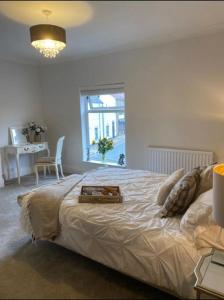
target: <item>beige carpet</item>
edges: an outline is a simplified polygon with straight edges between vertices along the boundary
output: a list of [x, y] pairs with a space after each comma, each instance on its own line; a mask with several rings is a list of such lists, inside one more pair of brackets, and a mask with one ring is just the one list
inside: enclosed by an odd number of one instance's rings
[[[20, 227], [19, 220], [19, 213], [20, 209], [16, 201], [17, 195], [26, 192], [33, 186], [35, 179], [31, 176], [22, 178], [22, 184], [19, 186], [14, 182], [9, 183], [6, 187], [0, 190], [0, 298], [3, 299], [165, 299], [174, 299], [174, 298], [158, 290], [137, 281], [63, 248], [47, 242], [39, 242], [36, 244], [32, 244], [29, 236], [24, 233]], [[49, 176], [48, 178], [40, 181], [40, 184], [48, 183], [55, 180]]]

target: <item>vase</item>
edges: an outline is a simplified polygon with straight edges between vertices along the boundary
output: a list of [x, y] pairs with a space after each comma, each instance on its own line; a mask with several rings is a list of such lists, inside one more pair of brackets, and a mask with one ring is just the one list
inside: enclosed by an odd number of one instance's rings
[[34, 138], [34, 142], [39, 143], [41, 142], [41, 134], [36, 135], [35, 133]]
[[105, 160], [105, 154], [106, 153], [102, 154], [102, 161], [104, 164]]
[[35, 139], [34, 141], [34, 134], [31, 130], [28, 135], [29, 135], [29, 139], [28, 137], [29, 143], [34, 143]]
[[26, 138], [27, 143], [31, 143], [29, 133], [28, 135], [27, 133]]

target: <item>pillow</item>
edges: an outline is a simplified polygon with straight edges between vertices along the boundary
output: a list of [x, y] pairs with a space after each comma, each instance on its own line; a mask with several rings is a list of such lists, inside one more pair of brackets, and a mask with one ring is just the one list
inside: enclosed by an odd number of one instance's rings
[[213, 187], [213, 169], [215, 165], [214, 164], [209, 166], [208, 166], [203, 169], [200, 175], [200, 182], [199, 187], [197, 193], [197, 197], [201, 194], [205, 192]]
[[160, 211], [160, 216], [163, 217], [171, 217], [176, 215], [183, 214], [194, 200], [194, 197], [200, 182], [200, 170], [201, 169], [197, 168], [189, 172], [178, 181], [171, 191], [164, 204], [161, 210]]
[[184, 173], [184, 169], [180, 169], [175, 171], [164, 181], [164, 182], [159, 189], [157, 196], [157, 201], [158, 205], [163, 205], [170, 192], [175, 185], [179, 180], [179, 179], [183, 177]]
[[196, 199], [190, 206], [182, 218], [180, 224], [180, 229], [184, 234], [189, 236], [192, 237], [194, 231], [197, 226], [202, 225], [206, 225], [210, 223], [211, 221], [212, 214], [213, 196], [213, 190], [211, 189], [203, 193], [198, 197]]

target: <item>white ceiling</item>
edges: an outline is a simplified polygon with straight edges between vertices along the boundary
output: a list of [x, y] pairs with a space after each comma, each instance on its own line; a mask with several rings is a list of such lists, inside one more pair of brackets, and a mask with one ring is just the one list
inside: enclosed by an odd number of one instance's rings
[[96, 55], [133, 48], [138, 48], [148, 45], [162, 43], [191, 36], [197, 36], [220, 31], [224, 31], [224, 2], [220, 1], [103, 1], [88, 1], [84, 2], [70, 1], [0, 1], [0, 57], [7, 59], [30, 63], [40, 63], [49, 62], [49, 59], [43, 58], [40, 55], [30, 44], [29, 35], [29, 26], [38, 23], [46, 23], [46, 19], [41, 13], [41, 9], [52, 9], [52, 15], [48, 21], [53, 24], [66, 27], [67, 37], [67, 46], [63, 52], [53, 61], [61, 61]]

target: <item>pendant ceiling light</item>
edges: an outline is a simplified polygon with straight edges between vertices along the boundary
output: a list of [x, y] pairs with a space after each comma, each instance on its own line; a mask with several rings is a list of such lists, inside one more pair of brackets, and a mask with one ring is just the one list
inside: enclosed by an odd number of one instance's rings
[[[65, 48], [66, 44], [66, 34], [65, 29], [62, 28], [55, 25], [45, 24], [38, 24], [40, 25], [35, 25], [31, 27], [30, 28], [30, 32], [31, 42], [32, 46], [39, 50], [41, 54], [45, 57], [51, 58], [55, 58], [57, 54]], [[51, 13], [51, 11], [47, 10], [42, 10], [43, 14], [48, 18], [48, 17]]]

